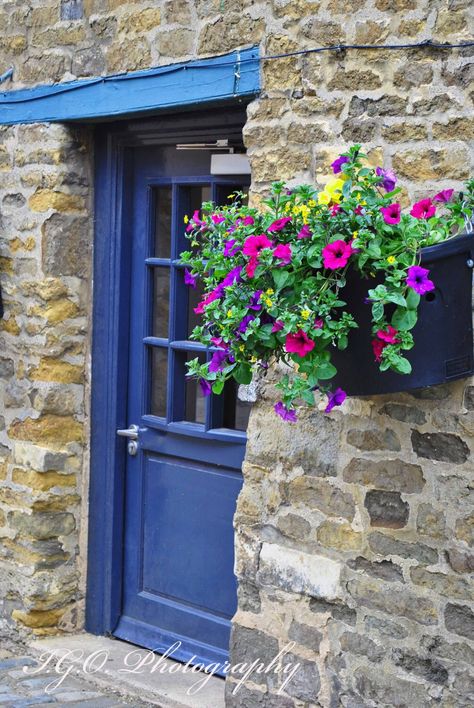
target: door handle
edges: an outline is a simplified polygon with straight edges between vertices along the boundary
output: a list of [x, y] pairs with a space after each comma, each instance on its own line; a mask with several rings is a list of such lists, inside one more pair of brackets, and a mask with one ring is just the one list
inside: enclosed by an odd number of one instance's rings
[[134, 456], [138, 453], [138, 439], [139, 429], [138, 425], [134, 424], [127, 429], [120, 429], [116, 431], [118, 436], [127, 438], [128, 440], [127, 448], [129, 455]]

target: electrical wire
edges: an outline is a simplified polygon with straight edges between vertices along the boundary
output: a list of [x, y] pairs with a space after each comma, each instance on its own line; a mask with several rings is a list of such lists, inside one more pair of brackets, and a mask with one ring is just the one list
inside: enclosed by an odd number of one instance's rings
[[[380, 50], [425, 49], [448, 50], [474, 47], [474, 40], [461, 43], [441, 43], [430, 40], [425, 40], [417, 43], [389, 44], [341, 44], [297, 50], [290, 52], [242, 58], [233, 55], [230, 61], [214, 62], [209, 62], [205, 59], [177, 65], [155, 67], [139, 72], [117, 74], [86, 80], [81, 80], [68, 83], [55, 85], [54, 95], [70, 92], [87, 86], [114, 81], [120, 81], [158, 75], [174, 73], [180, 71], [185, 71], [189, 68], [196, 69], [211, 69], [224, 66], [239, 66], [250, 63], [268, 61], [326, 52], [344, 52], [352, 50]], [[43, 98], [41, 92], [36, 96], [29, 96], [24, 98], [20, 96], [14, 97], [8, 92], [3, 92], [3, 99], [0, 103], [16, 103], [29, 102]], [[0, 79], [11, 77], [12, 70], [8, 70]]]

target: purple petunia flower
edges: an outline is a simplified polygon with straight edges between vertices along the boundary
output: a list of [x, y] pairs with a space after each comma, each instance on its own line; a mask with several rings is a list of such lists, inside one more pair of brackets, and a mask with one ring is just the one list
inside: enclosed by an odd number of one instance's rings
[[397, 181], [396, 175], [390, 170], [386, 170], [380, 167], [376, 167], [376, 175], [382, 178], [381, 185], [385, 191], [390, 192], [394, 189]]
[[429, 270], [419, 266], [411, 266], [408, 270], [408, 276], [406, 280], [407, 285], [420, 295], [424, 294], [435, 289], [434, 283], [428, 278]]
[[235, 246], [236, 242], [236, 239], [229, 239], [229, 240], [225, 242], [223, 253], [224, 257], [230, 257], [234, 256], [237, 252], [241, 250], [239, 245]]
[[192, 275], [190, 271], [186, 268], [185, 267], [184, 274], [184, 280], [185, 284], [193, 288], [196, 288], [197, 281], [197, 277]]
[[287, 408], [281, 401], [275, 404], [274, 409], [275, 413], [281, 417], [284, 421], [291, 422], [296, 422], [297, 420], [296, 412], [292, 409]]
[[210, 382], [205, 379], [200, 378], [202, 379], [199, 379], [199, 383], [201, 390], [203, 396], [206, 397], [210, 395], [212, 391], [212, 386]]
[[222, 288], [230, 286], [237, 282], [241, 282], [240, 273], [241, 275], [242, 266], [237, 266], [228, 273], [222, 281], [218, 287]]
[[246, 315], [241, 321], [239, 324], [238, 328], [238, 332], [241, 333], [245, 333], [246, 330], [251, 321], [252, 321], [257, 317], [254, 315]]
[[349, 157], [345, 156], [339, 156], [338, 158], [331, 163], [331, 165], [334, 174], [339, 174], [342, 170], [342, 165], [348, 163], [349, 161]]
[[263, 291], [261, 290], [257, 290], [259, 291], [255, 291], [247, 308], [257, 311], [261, 309], [263, 305], [259, 302]]
[[336, 406], [342, 405], [345, 400], [347, 395], [345, 391], [341, 388], [337, 388], [334, 392], [330, 392], [326, 395], [328, 395], [328, 402], [324, 412], [328, 413]]
[[211, 373], [222, 371], [224, 367], [224, 362], [227, 357], [227, 350], [217, 350], [213, 355], [208, 368]]
[[273, 325], [271, 332], [274, 333], [280, 331], [284, 328], [284, 323], [280, 320], [276, 320]]

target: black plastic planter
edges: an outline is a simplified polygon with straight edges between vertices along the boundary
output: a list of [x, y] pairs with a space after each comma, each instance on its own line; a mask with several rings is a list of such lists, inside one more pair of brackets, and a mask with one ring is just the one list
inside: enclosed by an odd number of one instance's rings
[[438, 384], [468, 376], [474, 372], [473, 354], [472, 301], [472, 281], [474, 250], [474, 235], [463, 234], [453, 239], [422, 250], [421, 265], [430, 269], [430, 277], [436, 285], [436, 289], [422, 297], [418, 311], [419, 317], [416, 325], [412, 331], [415, 342], [413, 349], [404, 353], [411, 363], [413, 372], [409, 375], [401, 375], [391, 371], [381, 373], [375, 361], [371, 344], [371, 306], [364, 303], [368, 291], [377, 284], [377, 280], [363, 280], [356, 272], [350, 275], [342, 296], [359, 325], [359, 329], [351, 330], [348, 347], [345, 351], [333, 350], [332, 359], [338, 371], [333, 383], [341, 387], [350, 395], [369, 395], [404, 391]]

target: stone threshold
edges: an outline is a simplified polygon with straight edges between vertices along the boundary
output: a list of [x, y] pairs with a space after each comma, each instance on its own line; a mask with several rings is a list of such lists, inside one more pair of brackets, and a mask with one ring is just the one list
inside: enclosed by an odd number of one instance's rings
[[[107, 688], [121, 693], [127, 698], [136, 698], [164, 708], [224, 708], [224, 680], [215, 676], [207, 677], [202, 673], [184, 673], [177, 669], [178, 663], [169, 659], [162, 659], [158, 669], [151, 674], [151, 665], [144, 666], [142, 673], [126, 673], [119, 670], [126, 668], [125, 658], [133, 651], [140, 651], [144, 657], [148, 652], [147, 650], [117, 639], [83, 633], [74, 635], [67, 635], [37, 639], [28, 644], [36, 660], [42, 654], [44, 663], [48, 654], [54, 652], [58, 658], [73, 651], [66, 663], [75, 667], [72, 672], [100, 688]], [[95, 666], [103, 666], [96, 671], [89, 670], [89, 664], [84, 671], [84, 661], [96, 651]], [[196, 693], [189, 695], [188, 690], [202, 678], [208, 678], [206, 684]], [[54, 662], [50, 662], [49, 668], [54, 671]], [[157, 662], [160, 655], [155, 655]]]

